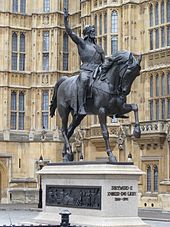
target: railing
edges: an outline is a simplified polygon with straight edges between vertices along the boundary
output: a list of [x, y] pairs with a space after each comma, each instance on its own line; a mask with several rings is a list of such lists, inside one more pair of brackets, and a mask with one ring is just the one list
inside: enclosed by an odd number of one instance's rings
[[[163, 121], [164, 120], [160, 121], [152, 121], [140, 122], [140, 126], [141, 132], [142, 135], [151, 134], [158, 134], [158, 133], [162, 134], [166, 134], [168, 133], [168, 129], [169, 125], [168, 121]], [[122, 126], [124, 133], [125, 131], [126, 136], [130, 136], [133, 135], [134, 125], [134, 123], [130, 124], [123, 124], [123, 126]]]

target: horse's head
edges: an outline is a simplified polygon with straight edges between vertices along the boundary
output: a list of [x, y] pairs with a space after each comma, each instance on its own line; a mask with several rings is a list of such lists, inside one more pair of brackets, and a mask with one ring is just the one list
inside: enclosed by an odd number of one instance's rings
[[124, 69], [120, 79], [120, 83], [119, 85], [121, 94], [128, 95], [130, 92], [131, 86], [136, 77], [140, 75], [140, 69], [141, 71], [140, 63], [142, 59], [142, 58], [141, 54], [136, 60], [132, 53], [129, 54], [129, 59], [128, 59], [123, 67]]
[[141, 60], [141, 56], [136, 60], [132, 53], [130, 53], [127, 51], [119, 51], [112, 56], [107, 58], [106, 59], [102, 69], [103, 70], [100, 77], [100, 80], [103, 80], [108, 79], [105, 81], [107, 81], [112, 85], [112, 89], [120, 94], [127, 95], [130, 93], [131, 86], [136, 77], [140, 74], [140, 68], [141, 70], [140, 64]]

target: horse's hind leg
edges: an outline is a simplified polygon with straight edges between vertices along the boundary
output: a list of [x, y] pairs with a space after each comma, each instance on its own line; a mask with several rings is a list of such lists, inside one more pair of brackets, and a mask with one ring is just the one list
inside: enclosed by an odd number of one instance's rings
[[72, 159], [72, 153], [71, 149], [67, 135], [67, 129], [68, 119], [69, 111], [65, 108], [59, 110], [61, 111], [59, 112], [62, 120], [62, 132], [64, 140], [64, 151], [63, 153], [64, 157], [63, 158], [64, 162], [71, 161]]
[[75, 115], [74, 114], [73, 119], [71, 123], [68, 128], [67, 135], [68, 141], [70, 138], [73, 134], [75, 129], [81, 122], [85, 116], [86, 115]]
[[116, 158], [113, 154], [110, 146], [109, 138], [109, 134], [106, 123], [106, 117], [105, 110], [104, 108], [100, 108], [99, 111], [99, 115], [98, 115], [101, 128], [102, 129], [103, 137], [105, 141], [107, 154], [108, 154], [109, 160], [111, 162], [117, 162]]

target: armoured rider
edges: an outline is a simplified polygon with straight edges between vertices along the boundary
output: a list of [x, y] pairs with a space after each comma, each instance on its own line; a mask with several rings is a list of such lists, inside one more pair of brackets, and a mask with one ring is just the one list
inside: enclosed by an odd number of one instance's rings
[[68, 23], [68, 12], [65, 8], [64, 11], [64, 22], [65, 28], [67, 33], [73, 41], [74, 42], [76, 43], [78, 50], [79, 55], [82, 63], [80, 68], [80, 72], [78, 84], [78, 99], [79, 107], [78, 114], [81, 115], [86, 115], [86, 111], [85, 110], [84, 105], [86, 101], [86, 92], [90, 77], [91, 77], [95, 78], [99, 69], [99, 66], [103, 63], [105, 59], [105, 55], [103, 49], [99, 46], [96, 44], [95, 31], [95, 27], [91, 25], [86, 25], [83, 30], [83, 34], [84, 38], [79, 37], [73, 32]]

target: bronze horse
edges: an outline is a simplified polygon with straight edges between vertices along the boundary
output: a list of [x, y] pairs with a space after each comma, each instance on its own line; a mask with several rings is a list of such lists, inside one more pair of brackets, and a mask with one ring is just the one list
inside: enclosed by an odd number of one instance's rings
[[[107, 116], [112, 116], [114, 115], [121, 116], [132, 111], [134, 112], [135, 121], [135, 125], [133, 133], [135, 137], [139, 138], [141, 133], [140, 128], [138, 116], [138, 108], [137, 104], [126, 104], [126, 97], [130, 92], [131, 86], [136, 77], [140, 74], [140, 68], [141, 56], [136, 60], [132, 54], [127, 51], [122, 51], [117, 53], [113, 56], [109, 58], [109, 62], [98, 75], [96, 80], [90, 79], [89, 85], [90, 95], [87, 96], [85, 107], [87, 114], [91, 114], [98, 115], [99, 120], [103, 135], [106, 147], [107, 154], [110, 162], [117, 162], [116, 158], [113, 154], [110, 146], [109, 139], [109, 135], [107, 127], [106, 120]], [[57, 108], [62, 121], [62, 131], [64, 139], [64, 161], [72, 161], [72, 153], [69, 142], [70, 137], [72, 136], [76, 127], [80, 124], [85, 115], [78, 115], [77, 110], [77, 87], [78, 75], [76, 76], [68, 77], [64, 76], [59, 79], [55, 86], [50, 108], [50, 116], [53, 117]], [[72, 115], [72, 121], [68, 128], [68, 118], [70, 112]]]

